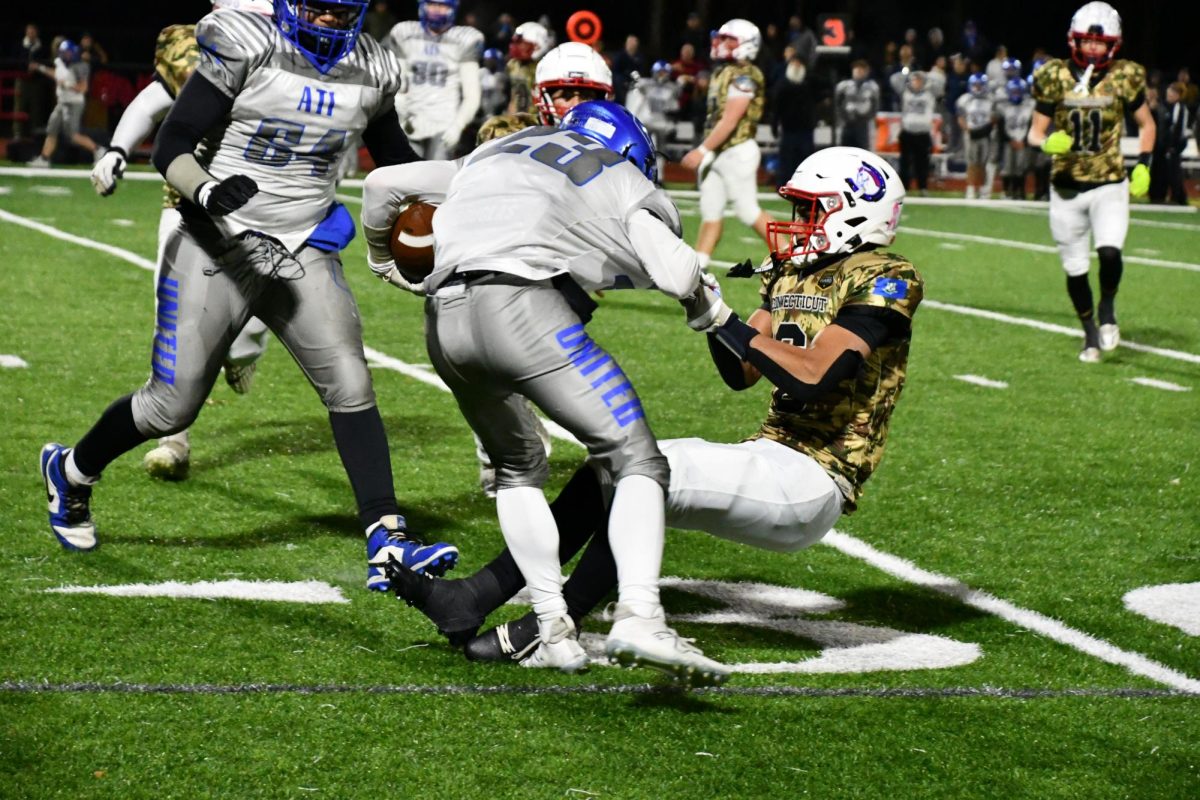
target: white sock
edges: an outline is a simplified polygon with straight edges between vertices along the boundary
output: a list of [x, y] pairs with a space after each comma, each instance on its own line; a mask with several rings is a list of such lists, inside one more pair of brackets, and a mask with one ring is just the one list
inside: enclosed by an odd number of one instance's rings
[[561, 592], [562, 572], [558, 556], [559, 534], [548, 503], [541, 489], [536, 487], [512, 487], [498, 489], [496, 498], [498, 519], [505, 541], [526, 581], [538, 620], [549, 620], [567, 614], [567, 608]]
[[965, 199], [975, 199], [976, 195], [976, 186], [968, 185], [965, 191]]
[[75, 485], [93, 485], [99, 480], [99, 476], [87, 476], [80, 471], [75, 462], [75, 453], [73, 447], [68, 453], [64, 465], [64, 472], [69, 482]]
[[659, 596], [659, 581], [665, 532], [665, 496], [662, 488], [654, 479], [641, 475], [632, 475], [621, 479], [616, 485], [609, 517], [609, 541], [618, 572], [618, 601], [640, 616], [654, 616], [661, 607]]
[[159, 444], [163, 445], [169, 442], [174, 442], [181, 445], [185, 451], [190, 451], [190, 445], [188, 433], [188, 428], [174, 434], [159, 438]]
[[707, 268], [711, 258], [711, 254], [697, 251], [697, 255], [699, 263], [699, 265], [702, 270]]

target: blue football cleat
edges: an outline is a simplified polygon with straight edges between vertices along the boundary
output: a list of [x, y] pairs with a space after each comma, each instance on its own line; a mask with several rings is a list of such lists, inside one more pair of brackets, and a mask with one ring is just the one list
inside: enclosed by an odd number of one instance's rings
[[40, 468], [47, 492], [50, 528], [62, 546], [67, 550], [86, 551], [94, 549], [97, 545], [95, 529], [91, 519], [89, 504], [92, 491], [91, 486], [77, 486], [69, 483], [64, 470], [64, 464], [69, 448], [57, 443], [48, 443], [41, 449]]
[[368, 567], [367, 589], [385, 592], [390, 590], [390, 583], [385, 570], [389, 557], [416, 573], [440, 576], [456, 565], [459, 553], [456, 546], [446, 543], [426, 544], [406, 531], [404, 516], [388, 514], [367, 529], [366, 547]]

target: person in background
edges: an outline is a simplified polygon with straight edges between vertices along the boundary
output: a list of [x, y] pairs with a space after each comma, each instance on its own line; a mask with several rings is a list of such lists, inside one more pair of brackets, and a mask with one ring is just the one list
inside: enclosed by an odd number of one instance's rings
[[1032, 117], [1034, 105], [1023, 77], [1013, 77], [1007, 82], [1005, 99], [1000, 105], [999, 119], [1002, 124], [1001, 139], [1001, 176], [1004, 195], [1010, 199], [1025, 200], [1026, 177], [1032, 168], [1031, 149], [1025, 145]]
[[[38, 125], [41, 119], [43, 108], [41, 101], [41, 91], [36, 79], [32, 80], [20, 75], [15, 81], [14, 112], [18, 114], [13, 123], [13, 136], [18, 139]], [[26, 25], [23, 37], [16, 50], [21, 63], [31, 67], [41, 56], [44, 46], [40, 38], [38, 25], [31, 23]], [[25, 120], [20, 117], [22, 111], [26, 116]]]
[[772, 90], [771, 101], [776, 111], [774, 125], [777, 129], [780, 165], [776, 179], [778, 187], [784, 185], [799, 165], [815, 150], [814, 135], [817, 119], [817, 105], [820, 100], [819, 79], [816, 75], [810, 74], [803, 59], [789, 47], [784, 77], [776, 83]]
[[926, 196], [932, 148], [932, 129], [934, 117], [938, 114], [937, 99], [929, 89], [924, 71], [913, 71], [909, 75], [901, 96], [900, 171], [900, 177], [905, 190], [909, 188], [911, 180], [916, 179], [920, 196]]
[[524, 22], [514, 30], [509, 46], [506, 70], [509, 81], [510, 94], [507, 113], [534, 113], [537, 99], [534, 94], [534, 88], [537, 62], [545, 55], [549, 48], [550, 35], [546, 28], [538, 22]]
[[967, 169], [965, 199], [990, 199], [991, 187], [986, 181], [987, 165], [991, 157], [992, 136], [995, 122], [995, 101], [989, 90], [987, 76], [982, 73], [974, 73], [968, 81], [969, 91], [960, 97], [957, 104], [957, 119], [959, 129], [963, 132]]
[[637, 36], [631, 34], [626, 37], [623, 49], [614, 58], [612, 63], [613, 83], [616, 103], [624, 104], [629, 87], [640, 77], [646, 75], [647, 69], [645, 57], [640, 48], [640, 41]]
[[640, 78], [629, 90], [626, 97], [626, 108], [645, 125], [651, 136], [658, 160], [658, 174], [662, 174], [665, 158], [663, 151], [673, 132], [679, 112], [681, 87], [671, 76], [671, 65], [663, 59], [652, 64], [650, 78]]
[[370, 10], [367, 14], [363, 29], [376, 40], [381, 42], [399, 21], [390, 8], [388, 0], [376, 0], [371, 5]]
[[[1186, 147], [1192, 122], [1192, 115], [1183, 99], [1186, 87], [1177, 81], [1166, 88], [1165, 102], [1159, 106], [1157, 117], [1157, 139], [1161, 144], [1157, 152], [1161, 152], [1161, 160], [1156, 161], [1154, 173], [1162, 173], [1161, 194], [1157, 197], [1151, 191], [1151, 199], [1156, 202], [1165, 202], [1169, 196], [1172, 203], [1179, 205], [1188, 205], [1182, 165], [1182, 153]], [[1152, 187], [1158, 182], [1152, 180]]]
[[81, 47], [73, 41], [64, 38], [57, 47], [57, 55], [53, 69], [40, 64], [32, 64], [30, 69], [54, 79], [57, 89], [57, 104], [51, 113], [44, 142], [39, 156], [28, 163], [32, 167], [49, 167], [60, 138], [65, 136], [74, 144], [90, 152], [97, 161], [105, 151], [90, 138], [81, 132], [80, 128], [91, 71], [89, 65], [81, 59]]
[[851, 66], [851, 78], [841, 81], [837, 86], [835, 92], [835, 110], [837, 123], [840, 129], [839, 145], [851, 146], [870, 150], [870, 131], [875, 115], [880, 108], [880, 89], [877, 83], [869, 77], [870, 67], [866, 60], [857, 60]]

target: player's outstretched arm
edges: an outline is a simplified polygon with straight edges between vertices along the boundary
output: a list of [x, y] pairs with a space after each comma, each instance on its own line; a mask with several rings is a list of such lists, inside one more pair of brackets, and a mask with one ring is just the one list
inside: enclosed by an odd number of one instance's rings
[[92, 172], [92, 183], [98, 195], [107, 196], [116, 191], [118, 179], [122, 178], [128, 157], [128, 153], [151, 133], [156, 123], [166, 115], [174, 101], [164, 86], [158, 81], [153, 81], [141, 90], [125, 110], [112, 137], [110, 147], [97, 163]]

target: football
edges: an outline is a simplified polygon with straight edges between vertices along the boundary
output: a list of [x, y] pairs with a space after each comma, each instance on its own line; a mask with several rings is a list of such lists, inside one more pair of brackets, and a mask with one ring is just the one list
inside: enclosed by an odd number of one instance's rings
[[434, 267], [434, 257], [432, 221], [436, 206], [422, 202], [413, 202], [402, 210], [392, 227], [390, 239], [390, 248], [392, 256], [401, 274], [409, 281], [420, 282], [432, 272]]

